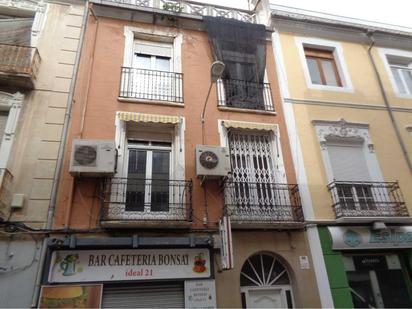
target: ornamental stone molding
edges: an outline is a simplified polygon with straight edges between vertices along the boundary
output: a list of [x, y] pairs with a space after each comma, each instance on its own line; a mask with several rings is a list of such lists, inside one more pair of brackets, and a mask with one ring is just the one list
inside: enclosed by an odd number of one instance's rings
[[371, 140], [369, 133], [369, 124], [351, 123], [342, 118], [338, 121], [333, 121], [315, 120], [311, 122], [315, 127], [318, 139], [320, 143], [322, 150], [327, 150], [327, 146], [328, 140], [337, 139], [342, 140], [340, 141], [345, 142], [357, 141], [364, 142], [367, 146], [370, 152], [374, 152], [374, 146]]

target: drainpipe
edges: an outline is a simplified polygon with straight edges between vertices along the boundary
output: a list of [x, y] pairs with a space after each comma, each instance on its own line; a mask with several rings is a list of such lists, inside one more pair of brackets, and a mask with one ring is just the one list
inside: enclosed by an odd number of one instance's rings
[[371, 41], [371, 43], [368, 49], [368, 55], [373, 67], [379, 86], [387, 111], [398, 140], [400, 144], [403, 154], [408, 166], [410, 172], [412, 175], [412, 164], [411, 160], [408, 155], [406, 147], [402, 139], [399, 128], [396, 122], [393, 112], [386, 94], [384, 86], [375, 62], [373, 57], [371, 51], [375, 43], [373, 36], [373, 32], [369, 31], [366, 34]]
[[[46, 225], [46, 229], [52, 229], [58, 190], [58, 186], [63, 165], [64, 154], [66, 143], [73, 102], [74, 92], [76, 84], [81, 54], [83, 46], [83, 41], [87, 23], [87, 19], [89, 11], [89, 1], [86, 0], [83, 19], [82, 22], [82, 28], [80, 36], [78, 51], [75, 60], [73, 77], [71, 81], [67, 103], [67, 107], [64, 120], [61, 139], [53, 182], [47, 218]], [[37, 270], [35, 285], [33, 293], [31, 307], [37, 307], [39, 293], [41, 284], [41, 280], [47, 251], [47, 243], [48, 239], [46, 236], [43, 240], [41, 252], [38, 264], [38, 272]]]
[[[86, 93], [84, 97], [82, 113], [80, 126], [78, 135], [76, 133], [76, 138], [82, 139], [83, 135], [85, 119], [89, 98], [90, 83], [92, 78], [92, 73], [94, 69], [94, 62], [96, 47], [97, 36], [99, 27], [99, 21], [92, 8], [92, 4], [90, 4], [89, 8], [88, 6], [89, 11], [94, 18], [96, 23], [96, 30], [94, 34], [93, 45], [93, 52], [90, 61], [90, 68], [88, 74], [87, 82], [86, 87]], [[68, 229], [70, 225], [71, 216], [72, 210], [72, 205], [74, 197], [74, 192], [76, 184], [74, 176], [70, 181], [69, 196], [68, 200], [66, 204], [66, 208], [64, 225], [64, 229]]]

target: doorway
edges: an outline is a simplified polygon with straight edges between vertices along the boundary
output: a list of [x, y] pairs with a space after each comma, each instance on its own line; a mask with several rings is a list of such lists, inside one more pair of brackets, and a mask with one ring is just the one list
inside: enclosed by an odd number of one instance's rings
[[343, 256], [344, 263], [352, 296], [353, 303], [355, 308], [412, 308], [412, 303], [410, 293], [410, 284], [408, 276], [402, 268], [401, 257], [396, 254], [372, 254], [370, 255], [355, 255]]
[[242, 302], [242, 308], [293, 308], [293, 303], [292, 290], [288, 273], [285, 267], [277, 257], [269, 253], [258, 253], [247, 259], [242, 268], [240, 277]]

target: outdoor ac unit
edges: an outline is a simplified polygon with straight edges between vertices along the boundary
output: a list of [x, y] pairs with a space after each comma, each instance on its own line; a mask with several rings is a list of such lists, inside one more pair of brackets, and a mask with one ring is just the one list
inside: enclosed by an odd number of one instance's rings
[[215, 178], [224, 177], [228, 175], [231, 170], [230, 166], [230, 162], [229, 149], [226, 147], [218, 147], [214, 146], [196, 145], [196, 172], [197, 176], [209, 178]]
[[96, 177], [102, 177], [114, 174], [116, 162], [116, 150], [114, 141], [100, 140], [85, 140], [75, 139], [73, 141], [70, 165], [70, 174], [73, 176]]

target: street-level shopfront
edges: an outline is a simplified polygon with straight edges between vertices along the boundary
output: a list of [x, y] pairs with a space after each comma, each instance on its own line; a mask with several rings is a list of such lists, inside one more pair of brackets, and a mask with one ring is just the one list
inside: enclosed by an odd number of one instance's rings
[[42, 288], [39, 303], [41, 307], [61, 307], [65, 305], [80, 306], [99, 308], [124, 308], [171, 307], [176, 308], [195, 307], [216, 308], [216, 300], [215, 284], [213, 276], [213, 262], [210, 239], [206, 237], [187, 237], [171, 238], [149, 237], [141, 238], [126, 237], [122, 238], [106, 238], [107, 246], [102, 239], [95, 238], [95, 245], [91, 246], [93, 239], [79, 239], [73, 240], [70, 249], [70, 239], [66, 240], [64, 245], [50, 246], [44, 271]]
[[331, 226], [329, 227], [320, 227], [319, 232], [330, 285], [335, 307], [348, 307], [363, 308], [367, 307], [384, 308], [412, 308], [412, 301], [411, 267], [412, 263], [412, 226], [389, 226], [385, 229], [379, 230], [374, 230], [370, 227], [346, 226]]

